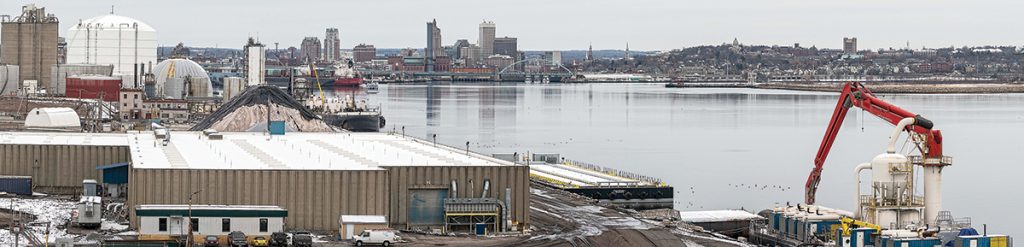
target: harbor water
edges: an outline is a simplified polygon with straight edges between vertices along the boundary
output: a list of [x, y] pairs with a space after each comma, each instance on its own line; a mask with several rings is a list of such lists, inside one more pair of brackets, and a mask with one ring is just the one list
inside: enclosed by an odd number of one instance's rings
[[[743, 209], [750, 211], [804, 201], [803, 188], [825, 129], [836, 103], [838, 94], [756, 89], [726, 89], [666, 88], [661, 84], [443, 84], [382, 85], [378, 93], [358, 96], [380, 105], [387, 120], [386, 129], [429, 140], [435, 133], [438, 142], [461, 148], [468, 142], [470, 150], [483, 153], [509, 153], [514, 152], [559, 153], [565, 157], [661, 178], [677, 188], [675, 208], [680, 210]], [[1018, 174], [1024, 173], [1024, 143], [1014, 139], [1024, 138], [1024, 94], [987, 94], [983, 95], [879, 95], [883, 99], [933, 120], [944, 136], [945, 154], [953, 157], [954, 164], [943, 171], [944, 209], [951, 210], [954, 217], [972, 217], [976, 229], [987, 223], [989, 233], [1024, 234], [1023, 194], [1018, 188]], [[854, 167], [884, 151], [892, 125], [859, 110], [851, 110], [826, 163], [818, 193], [818, 204], [854, 211]], [[910, 145], [899, 150], [908, 154]]]

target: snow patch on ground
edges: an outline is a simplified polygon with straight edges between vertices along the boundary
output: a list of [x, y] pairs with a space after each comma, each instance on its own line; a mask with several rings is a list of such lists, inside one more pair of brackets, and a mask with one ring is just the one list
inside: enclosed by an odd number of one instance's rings
[[647, 224], [635, 218], [629, 217], [611, 217], [608, 221], [602, 222], [602, 225], [607, 226], [618, 228], [637, 229], [641, 230], [651, 228]]
[[601, 213], [601, 212], [603, 208], [598, 206], [595, 206], [590, 205], [586, 206], [579, 206], [572, 208], [579, 211], [580, 211], [597, 214], [597, 213]]
[[102, 230], [123, 231], [128, 229], [129, 227], [130, 226], [126, 225], [119, 224], [115, 222], [104, 219], [101, 223], [100, 229]]
[[[72, 238], [77, 235], [68, 234], [65, 229], [57, 229], [57, 225], [64, 225], [71, 220], [71, 211], [75, 209], [76, 203], [72, 201], [47, 198], [36, 199], [10, 198], [0, 198], [0, 207], [7, 208], [35, 215], [36, 220], [27, 224], [33, 230], [36, 237], [41, 240], [46, 240], [46, 221], [51, 223], [49, 238], [49, 242], [53, 242], [59, 238]], [[14, 235], [8, 230], [0, 230], [0, 245], [5, 246], [14, 246]], [[19, 245], [28, 246], [28, 242], [22, 237], [19, 242]]]

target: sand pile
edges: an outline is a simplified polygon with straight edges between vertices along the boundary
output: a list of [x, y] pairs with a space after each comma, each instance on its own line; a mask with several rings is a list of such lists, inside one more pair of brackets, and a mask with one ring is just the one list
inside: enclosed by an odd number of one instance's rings
[[248, 88], [239, 95], [226, 102], [216, 111], [199, 123], [193, 126], [190, 130], [197, 131], [208, 129], [213, 129], [224, 132], [266, 131], [268, 112], [272, 121], [285, 121], [287, 131], [311, 132], [332, 132], [337, 131], [328, 125], [316, 114], [308, 109], [281, 90], [272, 86], [258, 86]]

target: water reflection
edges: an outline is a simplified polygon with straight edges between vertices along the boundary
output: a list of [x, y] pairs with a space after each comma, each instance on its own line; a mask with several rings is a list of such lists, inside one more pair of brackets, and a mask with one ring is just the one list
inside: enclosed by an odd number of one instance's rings
[[[694, 188], [690, 194], [677, 196], [678, 210], [725, 208], [757, 209], [803, 200], [802, 187], [837, 99], [836, 94], [744, 89], [667, 89], [657, 84], [552, 84], [548, 85], [456, 84], [452, 85], [382, 85], [380, 94], [366, 95], [372, 103], [381, 103], [391, 128], [405, 126], [410, 135], [427, 138], [437, 133], [439, 143], [461, 147], [469, 140], [472, 150], [483, 153], [540, 152], [560, 153], [568, 157], [659, 177], [679, 188]], [[955, 216], [974, 216], [974, 222], [989, 223], [990, 230], [1005, 233], [1023, 232], [1024, 215], [1014, 213], [1023, 200], [1008, 188], [1024, 168], [1015, 165], [1024, 163], [1024, 157], [1009, 154], [1024, 152], [1024, 146], [1012, 139], [1024, 135], [1024, 94], [1000, 95], [883, 95], [879, 97], [932, 119], [943, 130], [947, 154], [954, 156], [955, 164], [944, 171], [944, 207], [953, 211]], [[818, 199], [823, 204], [852, 210], [853, 167], [883, 151], [891, 125], [859, 110], [851, 110], [826, 165]]]

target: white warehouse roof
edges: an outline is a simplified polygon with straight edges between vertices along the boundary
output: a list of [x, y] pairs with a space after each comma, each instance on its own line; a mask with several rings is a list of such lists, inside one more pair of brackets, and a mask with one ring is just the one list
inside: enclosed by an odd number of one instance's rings
[[179, 132], [171, 131], [169, 142], [165, 145], [151, 133], [136, 134], [129, 139], [134, 169], [178, 169], [307, 170], [379, 170], [383, 166], [478, 166], [511, 165], [511, 163], [475, 153], [466, 154], [464, 150], [432, 145], [427, 142], [384, 133], [291, 133], [270, 138], [263, 133], [241, 132], [222, 133], [224, 139], [210, 140], [199, 132]]
[[0, 132], [0, 144], [46, 145], [70, 145], [93, 146], [128, 146], [129, 136], [124, 134], [83, 133], [45, 132]]
[[339, 224], [352, 223], [359, 223], [380, 224], [388, 224], [386, 217], [382, 215], [341, 215], [339, 218]]

